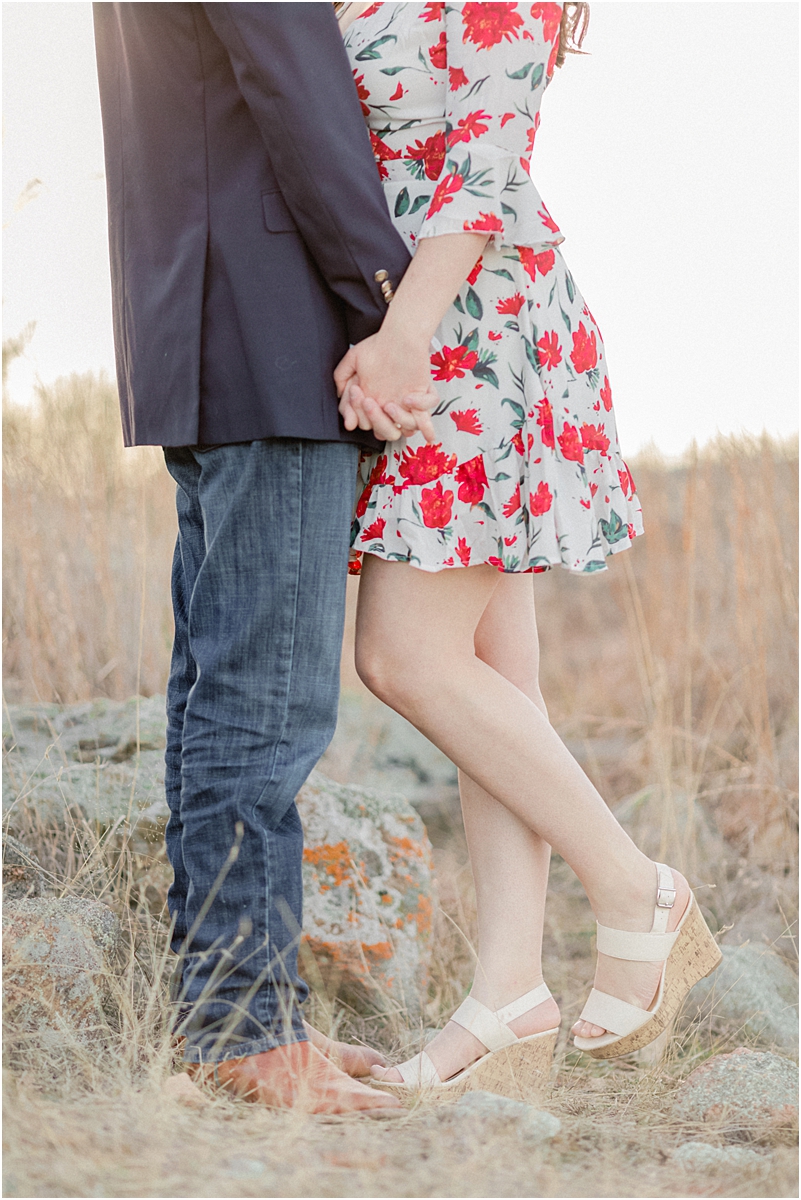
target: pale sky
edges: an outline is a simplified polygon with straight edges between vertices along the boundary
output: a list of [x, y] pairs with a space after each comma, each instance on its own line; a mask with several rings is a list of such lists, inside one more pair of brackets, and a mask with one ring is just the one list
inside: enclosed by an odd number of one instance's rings
[[[550, 210], [566, 236], [562, 251], [604, 334], [623, 453], [631, 455], [651, 441], [666, 454], [678, 454], [695, 438], [702, 444], [719, 432], [790, 433], [797, 429], [798, 5], [794, 3], [594, 1], [585, 58], [570, 58], [545, 97], [532, 174]], [[46, 381], [73, 370], [113, 369], [102, 144], [89, 3], [3, 3], [4, 127], [4, 337], [15, 334], [31, 319], [38, 324], [25, 361], [13, 368], [11, 395], [24, 402], [36, 376]]]

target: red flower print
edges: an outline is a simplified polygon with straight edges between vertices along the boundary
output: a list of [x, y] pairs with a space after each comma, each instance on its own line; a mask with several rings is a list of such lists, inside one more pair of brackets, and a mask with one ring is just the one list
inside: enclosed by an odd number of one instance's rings
[[470, 562], [471, 550], [465, 538], [461, 537], [457, 540], [456, 547], [456, 552], [461, 562], [462, 566], [468, 566]]
[[595, 482], [590, 482], [589, 485], [591, 496], [594, 498], [598, 490], [598, 486]]
[[591, 501], [584, 499], [580, 499], [580, 505], [586, 509], [590, 510], [591, 506]]
[[431, 22], [439, 19], [442, 15], [445, 5], [444, 0], [431, 0], [431, 2], [425, 4], [423, 12], [420, 15], [425, 22]]
[[550, 43], [555, 39], [559, 31], [561, 20], [562, 10], [560, 5], [556, 3], [536, 3], [531, 6], [531, 16], [536, 20], [540, 18], [543, 22], [543, 36], [545, 41]]
[[538, 111], [534, 118], [534, 125], [527, 130], [527, 145], [523, 155], [519, 160], [522, 168], [530, 175], [530, 159], [533, 151], [535, 139], [540, 123], [541, 116]]
[[438, 184], [427, 213], [428, 218], [432, 216], [442, 209], [444, 205], [452, 202], [454, 194], [462, 188], [464, 180], [460, 174], [453, 172], [445, 176]]
[[559, 45], [558, 41], [553, 44], [546, 70], [546, 76], [549, 80], [553, 75], [556, 63], [558, 53]]
[[445, 69], [447, 65], [447, 47], [445, 30], [443, 30], [437, 44], [429, 49], [429, 55], [432, 65], [436, 69]]
[[463, 69], [459, 68], [449, 67], [449, 90], [455, 91], [461, 87], [467, 85], [469, 81]]
[[369, 90], [363, 85], [364, 74], [356, 76], [354, 72], [354, 79], [363, 114], [368, 117], [370, 113], [370, 108], [365, 102], [370, 96]]
[[381, 539], [386, 523], [385, 518], [377, 518], [375, 522], [363, 530], [361, 536], [362, 540]]
[[544, 204], [543, 205], [542, 209], [538, 211], [538, 216], [542, 219], [544, 224], [551, 232], [556, 233], [560, 232], [559, 228], [553, 220]]
[[399, 81], [397, 88], [390, 98], [390, 101], [394, 101], [398, 100], [402, 98], [404, 94], [404, 90], [402, 85]]
[[488, 331], [488, 338], [492, 341], [498, 341], [502, 339], [504, 333], [500, 332]]
[[552, 270], [555, 264], [555, 255], [553, 250], [547, 250], [536, 254], [531, 247], [520, 246], [516, 247], [521, 263], [533, 282], [536, 282], [536, 273], [538, 269], [541, 276], [545, 276]]
[[503, 232], [503, 222], [493, 213], [480, 213], [479, 218], [471, 222], [465, 221], [463, 227], [466, 232], [474, 231], [481, 232], [492, 232], [496, 231]]
[[400, 151], [393, 150], [374, 133], [370, 130], [370, 138], [374, 156], [379, 163], [388, 160], [396, 160], [402, 157]]
[[388, 463], [387, 456], [382, 454], [379, 457], [370, 474], [368, 485], [371, 488], [378, 485], [387, 483], [387, 479], [385, 473]]
[[514, 3], [487, 3], [464, 3], [462, 11], [462, 19], [465, 29], [463, 36], [463, 43], [471, 42], [483, 49], [487, 49], [499, 43], [505, 39], [510, 41], [519, 37], [518, 29], [523, 23], [523, 18], [517, 11], [518, 5]]
[[536, 492], [530, 494], [530, 512], [532, 516], [541, 516], [550, 510], [553, 498], [547, 483], [542, 480], [537, 487]]
[[495, 556], [490, 556], [487, 561], [489, 565], [491, 565], [502, 571], [504, 570], [504, 564], [502, 559]]
[[582, 444], [585, 450], [598, 450], [602, 455], [606, 455], [610, 444], [609, 438], [605, 434], [603, 425], [596, 426], [589, 424], [582, 424], [581, 429]]
[[431, 356], [431, 364], [435, 371], [433, 378], [440, 381], [456, 378], [464, 378], [466, 372], [471, 370], [478, 363], [479, 357], [476, 351], [468, 351], [466, 346], [460, 345], [453, 348], [444, 346], [441, 352], [437, 352]]
[[378, 12], [381, 6], [380, 0], [377, 2], [372, 4], [361, 14], [361, 18], [365, 18]]
[[368, 486], [364, 490], [358, 500], [355, 511], [356, 518], [361, 518], [366, 513], [372, 491], [372, 487]]
[[516, 543], [517, 539], [516, 535], [504, 537], [504, 546], [508, 548]]
[[555, 330], [544, 334], [542, 338], [536, 343], [539, 354], [540, 364], [550, 370], [559, 365], [562, 361], [562, 353]]
[[517, 430], [511, 440], [511, 444], [519, 455], [523, 456], [525, 453], [525, 449], [521, 430]]
[[472, 505], [477, 504], [482, 500], [487, 483], [483, 457], [479, 455], [461, 465], [456, 469], [455, 478], [460, 485], [457, 493], [459, 500]]
[[552, 407], [549, 400], [546, 398], [536, 405], [538, 412], [537, 424], [540, 428], [541, 432], [541, 439], [543, 444], [546, 448], [555, 449], [553, 417]]
[[522, 504], [521, 497], [520, 486], [518, 483], [511, 498], [503, 505], [503, 516], [510, 517], [521, 508]]
[[508, 112], [503, 114], [500, 120], [500, 127], [503, 128], [508, 121], [514, 119], [515, 114], [511, 112]]
[[471, 272], [470, 273], [467, 278], [467, 282], [472, 286], [476, 283], [478, 276], [483, 268], [483, 256], [480, 256]]
[[611, 411], [612, 407], [612, 392], [608, 377], [604, 376], [604, 384], [600, 390], [600, 394], [604, 407], [607, 412]]
[[478, 436], [484, 431], [478, 417], [478, 413], [476, 409], [466, 410], [451, 412], [450, 416], [459, 432], [464, 432]]
[[406, 448], [398, 469], [400, 476], [406, 480], [406, 486], [429, 483], [452, 470], [456, 462], [456, 454], [450, 455], [443, 452], [441, 444], [431, 445], [426, 444], [413, 451]]
[[496, 311], [501, 315], [509, 315], [517, 317], [525, 302], [524, 296], [517, 292], [513, 297], [499, 301], [496, 306]]
[[579, 432], [576, 427], [566, 423], [563, 428], [563, 432], [557, 438], [563, 457], [568, 460], [583, 463], [584, 459], [584, 452]]
[[637, 493], [633, 478], [624, 463], [624, 470], [618, 470], [618, 475], [621, 487], [625, 496], [633, 496]]
[[439, 179], [445, 158], [445, 139], [443, 131], [439, 131], [424, 142], [417, 139], [414, 146], [406, 146], [406, 158], [423, 162], [425, 174], [431, 181]]
[[576, 371], [582, 373], [595, 367], [597, 363], [597, 352], [596, 335], [594, 329], [589, 335], [582, 321], [580, 322], [578, 331], [572, 334], [573, 342], [573, 350], [570, 355], [570, 359]]
[[448, 137], [448, 149], [460, 142], [469, 142], [471, 138], [478, 138], [488, 131], [489, 126], [483, 122], [491, 121], [491, 115], [481, 110], [477, 110], [460, 119], [455, 129], [452, 129]]
[[632, 523], [627, 523], [627, 535], [630, 539], [634, 539], [636, 536], [636, 532]]
[[444, 491], [440, 481], [431, 489], [423, 489], [420, 500], [420, 505], [422, 512], [424, 525], [429, 528], [443, 528], [450, 521], [454, 496], [452, 491]]

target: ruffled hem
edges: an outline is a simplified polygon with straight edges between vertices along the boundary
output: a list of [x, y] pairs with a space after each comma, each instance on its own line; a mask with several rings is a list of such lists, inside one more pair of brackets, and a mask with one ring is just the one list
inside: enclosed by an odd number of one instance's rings
[[565, 241], [563, 235], [553, 220], [529, 174], [529, 163], [504, 150], [482, 145], [480, 152], [474, 151], [439, 179], [417, 239], [455, 233], [474, 232], [488, 233], [496, 249], [509, 246], [554, 247]]

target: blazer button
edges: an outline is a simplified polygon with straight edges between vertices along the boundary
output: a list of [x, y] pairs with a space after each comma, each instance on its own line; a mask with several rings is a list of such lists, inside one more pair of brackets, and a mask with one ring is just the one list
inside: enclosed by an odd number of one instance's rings
[[374, 280], [380, 284], [387, 280], [388, 280], [388, 272], [383, 269], [375, 271]]

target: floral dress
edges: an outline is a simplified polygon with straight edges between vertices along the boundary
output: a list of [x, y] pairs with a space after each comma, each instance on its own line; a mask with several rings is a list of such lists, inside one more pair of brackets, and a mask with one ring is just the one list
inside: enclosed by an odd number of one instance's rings
[[412, 251], [423, 237], [485, 230], [492, 238], [440, 324], [432, 345], [431, 368], [440, 401], [432, 416], [437, 442], [428, 446], [420, 434], [387, 444], [382, 453], [363, 456], [352, 537], [351, 572], [358, 573], [363, 552], [430, 571], [488, 563], [505, 572], [540, 571], [557, 564], [579, 573], [604, 569], [606, 555], [626, 548], [643, 527], [633, 480], [619, 452], [604, 346], [599, 329], [559, 251], [563, 237], [530, 178], [530, 158], [540, 120], [540, 101], [554, 71], [562, 6], [554, 3], [384, 3], [371, 5], [346, 31], [345, 41], [392, 219]]

